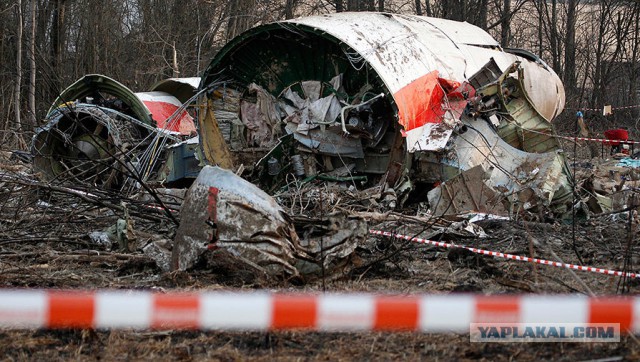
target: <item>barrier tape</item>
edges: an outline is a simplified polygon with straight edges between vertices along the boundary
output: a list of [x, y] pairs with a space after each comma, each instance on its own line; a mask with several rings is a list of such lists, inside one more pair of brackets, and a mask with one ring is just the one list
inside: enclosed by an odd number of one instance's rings
[[370, 230], [370, 234], [397, 238], [423, 244], [427, 244], [447, 248], [456, 248], [469, 250], [474, 253], [514, 260], [558, 267], [576, 270], [592, 272], [615, 276], [625, 276], [629, 278], [640, 278], [640, 274], [635, 273], [618, 271], [600, 268], [557, 262], [541, 259], [486, 250], [474, 248], [466, 246], [435, 241], [414, 237], [377, 230]]
[[468, 333], [470, 323], [619, 323], [621, 332], [640, 333], [640, 297], [621, 297], [593, 298], [577, 295], [542, 296], [538, 295], [508, 296], [477, 296], [468, 294], [399, 296], [364, 294], [274, 294], [263, 292], [239, 293], [224, 292], [178, 293], [159, 293], [140, 291], [95, 291], [0, 290], [0, 328], [51, 328], [141, 329], [264, 330], [302, 329], [324, 331], [390, 331], [455, 332]]
[[[598, 108], [566, 108], [566, 110], [579, 111], [595, 111], [602, 112], [604, 108], [605, 107], [602, 107]], [[640, 105], [629, 105], [627, 106], [611, 107], [611, 111], [626, 109], [640, 108]]]
[[596, 138], [578, 137], [572, 136], [568, 136], [556, 135], [538, 131], [529, 129], [521, 128], [522, 130], [530, 133], [534, 133], [544, 135], [550, 137], [560, 138], [575, 141], [593, 141], [608, 144], [606, 143], [615, 144], [640, 144], [640, 141], [635, 141], [625, 140], [627, 141], [620, 140], [616, 140]]
[[[576, 141], [580, 140], [581, 141], [593, 141], [608, 144], [606, 143], [615, 144], [640, 144], [640, 141], [630, 141], [605, 139], [593, 138], [579, 137], [563, 136], [559, 135], [555, 137]], [[536, 133], [540, 133], [544, 134], [545, 133], [539, 132], [534, 132]], [[526, 131], [533, 132], [535, 131], [528, 130]], [[547, 134], [546, 134], [544, 135], [551, 136]]]

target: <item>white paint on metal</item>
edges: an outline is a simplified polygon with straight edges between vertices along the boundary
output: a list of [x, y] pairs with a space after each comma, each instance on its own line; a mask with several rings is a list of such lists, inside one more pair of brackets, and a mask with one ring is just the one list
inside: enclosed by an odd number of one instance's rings
[[443, 150], [447, 144], [453, 130], [452, 128], [448, 127], [443, 123], [427, 123], [427, 124], [409, 131], [405, 132], [406, 137], [407, 151], [411, 153], [418, 151], [433, 151], [438, 152]]
[[503, 72], [515, 61], [520, 59], [525, 70], [527, 89], [536, 108], [549, 120], [561, 112], [564, 105], [564, 90], [558, 77], [553, 71], [533, 62], [502, 51], [497, 42], [487, 33], [474, 25], [449, 20], [407, 15], [359, 12], [355, 22], [353, 13], [347, 12], [294, 19], [286, 22], [299, 25], [305, 25], [328, 34], [355, 50], [355, 54], [346, 54], [352, 61], [354, 67], [362, 67], [366, 60], [382, 79], [389, 91], [393, 94], [425, 74], [437, 70], [441, 77], [454, 81], [463, 82], [477, 71], [493, 57]]
[[146, 102], [157, 102], [168, 103], [173, 105], [179, 107], [183, 104], [176, 98], [168, 93], [164, 92], [153, 91], [155, 92], [140, 92], [135, 94], [141, 101]]

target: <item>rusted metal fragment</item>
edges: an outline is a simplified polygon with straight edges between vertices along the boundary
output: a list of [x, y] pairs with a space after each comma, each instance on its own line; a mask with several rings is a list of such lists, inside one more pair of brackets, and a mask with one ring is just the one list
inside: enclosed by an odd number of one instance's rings
[[298, 276], [298, 270], [294, 267], [296, 256], [300, 254], [300, 242], [289, 217], [273, 198], [252, 184], [229, 171], [218, 167], [206, 166], [200, 173], [188, 192], [181, 212], [183, 216], [176, 235], [172, 256], [172, 270], [185, 270], [193, 267], [203, 253], [211, 249], [223, 249], [228, 256], [235, 257], [238, 261], [271, 275], [283, 275]]

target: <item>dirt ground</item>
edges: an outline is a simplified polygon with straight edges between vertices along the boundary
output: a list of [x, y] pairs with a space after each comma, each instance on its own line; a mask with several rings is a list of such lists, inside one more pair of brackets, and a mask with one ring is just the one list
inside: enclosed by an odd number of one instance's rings
[[[640, 282], [602, 275], [506, 260], [386, 238], [369, 236], [376, 249], [357, 250], [353, 265], [324, 278], [309, 279], [303, 282], [254, 275], [234, 266], [205, 263], [188, 272], [162, 272], [153, 260], [140, 251], [141, 246], [153, 241], [173, 239], [175, 227], [166, 216], [150, 211], [134, 200], [122, 200], [111, 194], [100, 195], [100, 204], [65, 189], [56, 189], [29, 181], [28, 165], [10, 160], [7, 152], [0, 164], [0, 215], [0, 288], [129, 289], [164, 291], [269, 289], [273, 291], [320, 292], [356, 291], [399, 294], [444, 293], [516, 294], [529, 293], [577, 293], [590, 295], [637, 294]], [[0, 330], [0, 354], [3, 360], [268, 360], [546, 360], [640, 360], [640, 345], [634, 336], [623, 336], [621, 343], [469, 343], [469, 334], [381, 333], [257, 332], [141, 331], [68, 330]], [[479, 248], [611, 269], [635, 271], [639, 264], [635, 222], [629, 230], [628, 213], [615, 213], [577, 219], [576, 225], [558, 220], [546, 223], [518, 220], [480, 222], [486, 238], [442, 231], [437, 238]], [[132, 215], [135, 239], [127, 250], [96, 244], [87, 234], [112, 226], [121, 215], [122, 206]], [[420, 232], [422, 226], [412, 222], [388, 221], [371, 227], [409, 234]], [[416, 209], [406, 209], [406, 214], [415, 214]]]

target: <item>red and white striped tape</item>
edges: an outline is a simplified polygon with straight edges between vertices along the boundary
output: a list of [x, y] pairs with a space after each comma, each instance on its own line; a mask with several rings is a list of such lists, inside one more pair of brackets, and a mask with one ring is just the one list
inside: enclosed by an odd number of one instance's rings
[[469, 333], [469, 323], [619, 323], [622, 332], [640, 333], [640, 297], [625, 297], [592, 298], [576, 295], [543, 296], [537, 295], [511, 296], [431, 295], [396, 296], [365, 294], [291, 294], [208, 292], [190, 294], [174, 293], [165, 294], [140, 291], [99, 291], [95, 292], [30, 290], [0, 290], [0, 328], [86, 328], [109, 329], [190, 329], [215, 330], [267, 330], [300, 329], [328, 331], [410, 330], [428, 332], [456, 332]]
[[541, 259], [486, 250], [460, 245], [441, 242], [414, 237], [377, 230], [370, 230], [371, 234], [397, 238], [423, 244], [427, 244], [447, 248], [456, 248], [465, 249], [478, 254], [486, 255], [508, 259], [539, 264], [571, 269], [598, 273], [615, 276], [625, 276], [629, 278], [640, 278], [640, 274], [636, 273], [618, 271], [600, 268], [557, 262]]
[[[567, 110], [580, 111], [596, 111], [601, 112], [604, 110], [604, 106], [599, 108], [566, 108]], [[640, 105], [629, 105], [627, 106], [611, 107], [611, 111], [619, 110], [623, 109], [627, 109], [640, 108]]]
[[[629, 141], [605, 139], [595, 138], [578, 137], [564, 136], [556, 136], [556, 137], [569, 140], [580, 141], [591, 141], [603, 143], [608, 144], [640, 144], [640, 141]], [[536, 133], [540, 133], [545, 134], [541, 132], [536, 132]]]
[[521, 128], [522, 130], [530, 133], [534, 133], [551, 137], [570, 140], [575, 141], [591, 141], [608, 144], [640, 144], [640, 141], [635, 141], [625, 140], [627, 141], [620, 140], [616, 140], [596, 138], [579, 137], [571, 136], [556, 135], [538, 131], [530, 129]]

